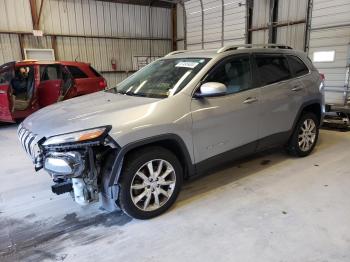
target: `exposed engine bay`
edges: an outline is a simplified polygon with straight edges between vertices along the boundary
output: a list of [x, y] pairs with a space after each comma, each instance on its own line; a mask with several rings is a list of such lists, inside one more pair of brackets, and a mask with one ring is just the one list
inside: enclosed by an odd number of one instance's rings
[[[52, 177], [54, 184], [52, 187], [52, 192], [56, 194], [70, 193], [76, 203], [83, 206], [101, 200], [102, 205], [107, 199], [102, 200], [100, 196], [104, 192], [103, 198], [108, 197], [115, 200], [114, 197], [106, 196], [106, 188], [104, 187], [106, 184], [103, 177], [110, 170], [106, 170], [105, 166], [108, 160], [108, 156], [117, 150], [116, 145], [106, 140], [101, 143], [84, 143], [80, 144], [49, 147], [43, 148], [43, 167]], [[105, 207], [106, 209], [110, 210], [110, 207]], [[106, 180], [110, 176], [107, 175]]]
[[120, 148], [107, 134], [108, 128], [98, 129], [98, 137], [91, 139], [90, 135], [87, 140], [75, 142], [47, 144], [48, 139], [44, 138], [40, 139], [21, 125], [18, 130], [18, 135], [23, 147], [32, 158], [37, 171], [43, 169], [49, 173], [53, 180], [52, 192], [59, 195], [65, 193], [70, 193], [76, 203], [83, 206], [100, 200], [102, 207], [110, 211], [117, 209], [116, 202], [118, 191], [118, 186], [111, 183], [110, 179], [115, 157]]

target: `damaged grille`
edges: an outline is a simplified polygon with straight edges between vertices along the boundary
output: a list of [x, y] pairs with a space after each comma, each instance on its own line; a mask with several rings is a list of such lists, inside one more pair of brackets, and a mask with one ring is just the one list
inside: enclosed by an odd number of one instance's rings
[[29, 130], [20, 125], [18, 128], [17, 134], [21, 144], [23, 148], [26, 152], [32, 159], [32, 160], [35, 165], [36, 170], [40, 169], [42, 166], [42, 155], [38, 146], [38, 143], [40, 139], [37, 135], [33, 133]]

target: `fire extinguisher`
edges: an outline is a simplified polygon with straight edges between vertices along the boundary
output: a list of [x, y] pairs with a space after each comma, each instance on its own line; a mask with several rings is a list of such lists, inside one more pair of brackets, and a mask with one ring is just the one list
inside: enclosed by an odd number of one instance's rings
[[112, 58], [111, 61], [111, 65], [113, 70], [117, 70], [117, 63], [115, 58]]

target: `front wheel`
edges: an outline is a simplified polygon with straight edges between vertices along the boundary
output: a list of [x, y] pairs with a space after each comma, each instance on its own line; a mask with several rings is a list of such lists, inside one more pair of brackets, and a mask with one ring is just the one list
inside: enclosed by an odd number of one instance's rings
[[297, 124], [290, 140], [287, 148], [289, 153], [295, 156], [302, 157], [309, 155], [313, 150], [317, 142], [319, 133], [319, 126], [318, 119], [315, 114], [310, 112], [306, 112], [308, 113], [303, 114], [299, 120]]
[[181, 164], [175, 155], [167, 149], [160, 147], [147, 147], [130, 154], [126, 160], [125, 166], [122, 172], [121, 176], [119, 198], [119, 205], [123, 211], [132, 217], [139, 219], [148, 219], [159, 215], [165, 212], [175, 201], [179, 193], [182, 183], [183, 175]]

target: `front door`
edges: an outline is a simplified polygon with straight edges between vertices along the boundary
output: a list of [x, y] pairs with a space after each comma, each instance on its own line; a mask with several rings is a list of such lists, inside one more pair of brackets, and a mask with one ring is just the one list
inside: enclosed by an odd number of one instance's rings
[[202, 98], [193, 98], [191, 105], [193, 124], [193, 138], [195, 161], [198, 163], [216, 156], [215, 160], [225, 160], [234, 159], [250, 153], [254, 152], [258, 135], [259, 105], [259, 89], [254, 88], [255, 86], [252, 80], [252, 73], [250, 59], [250, 55], [237, 55], [224, 60], [213, 69], [207, 76], [203, 82], [219, 82], [225, 84], [227, 88], [227, 94], [223, 96]]
[[0, 122], [14, 122], [13, 113], [13, 103], [12, 99], [11, 80], [13, 79], [14, 75], [14, 67], [15, 63], [9, 63], [0, 67]]
[[38, 95], [39, 103], [40, 107], [44, 107], [52, 104], [57, 102], [60, 96], [61, 90], [62, 79], [61, 74], [61, 66], [56, 64], [52, 64], [50, 65], [41, 65], [40, 68], [40, 84], [38, 88]]

